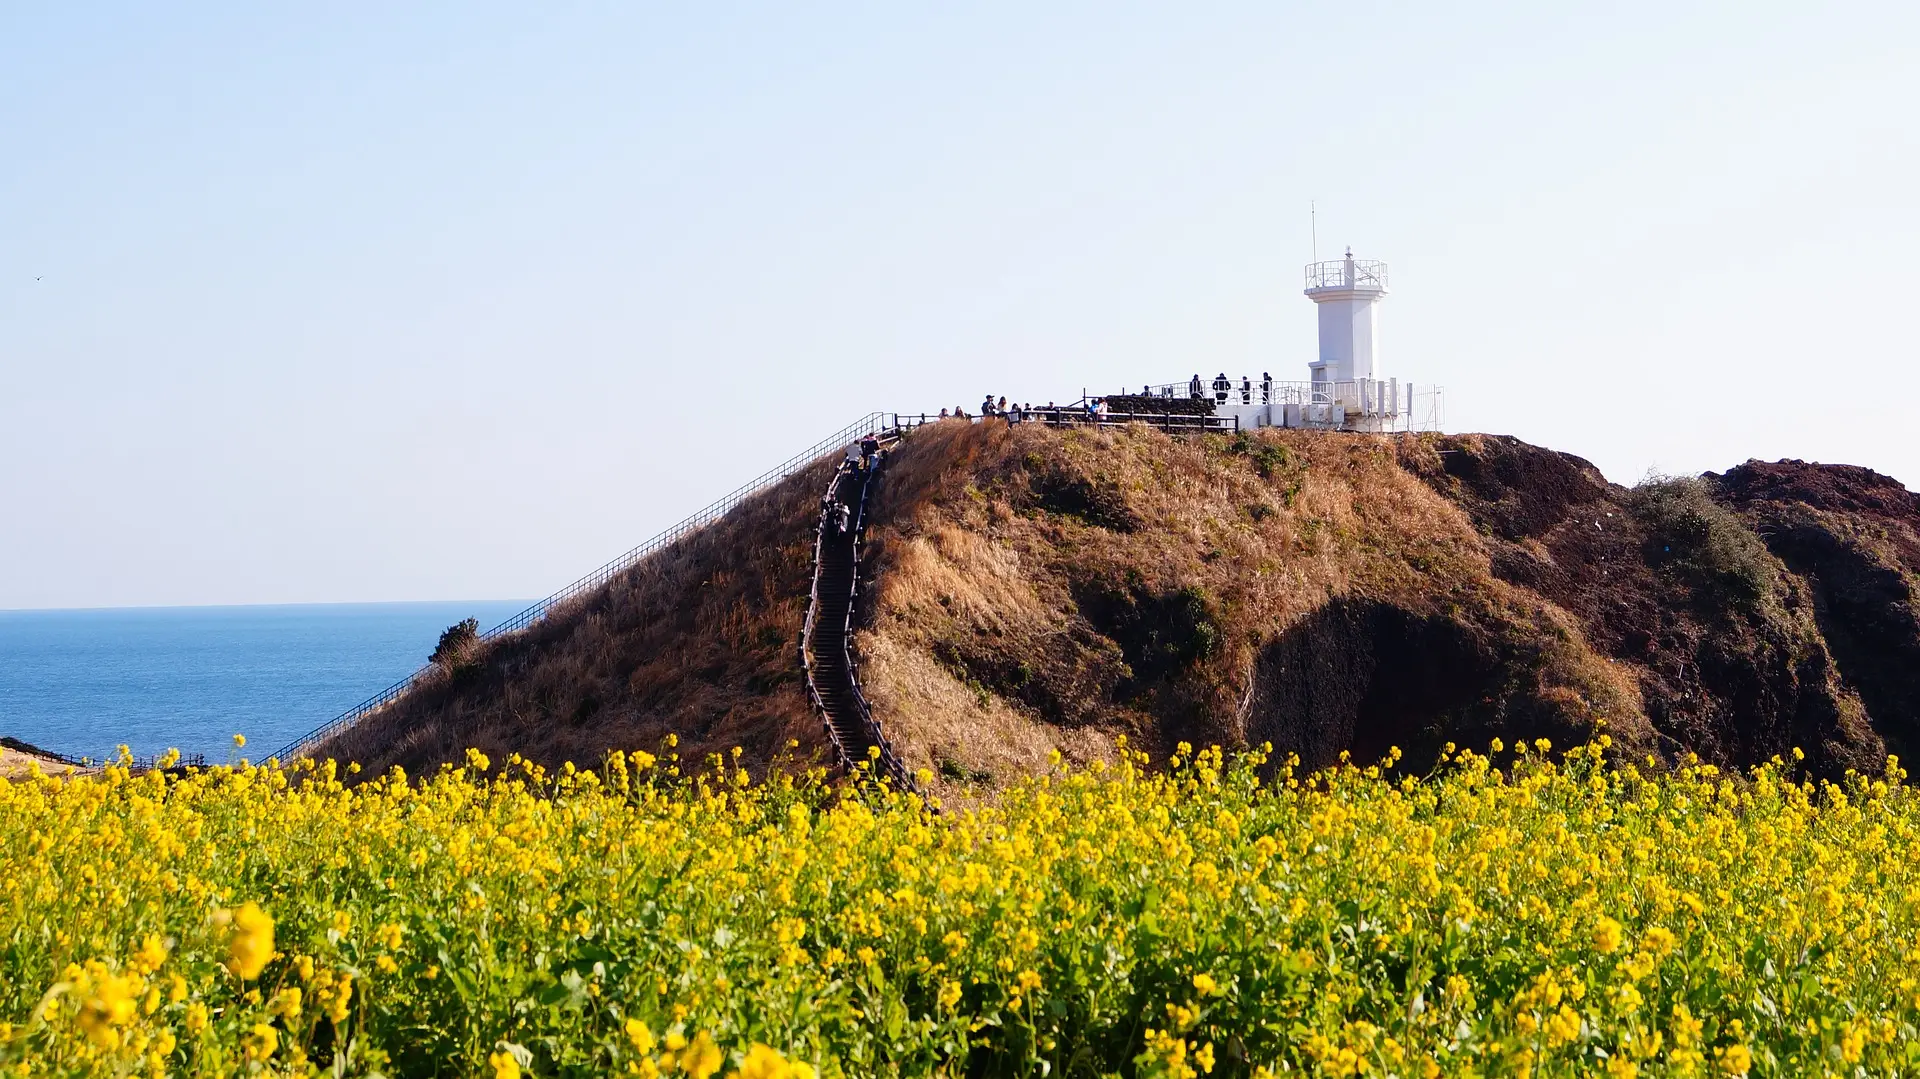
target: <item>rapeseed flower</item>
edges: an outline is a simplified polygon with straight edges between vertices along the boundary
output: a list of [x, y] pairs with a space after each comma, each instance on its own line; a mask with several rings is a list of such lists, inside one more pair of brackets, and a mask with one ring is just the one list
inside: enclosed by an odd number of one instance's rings
[[1694, 761], [1651, 771], [1586, 746], [1550, 761], [1547, 747], [1517, 744], [1501, 762], [1457, 749], [1428, 777], [1348, 764], [1305, 778], [1288, 762], [1184, 746], [1171, 767], [1120, 746], [1113, 760], [1005, 785], [990, 802], [937, 814], [910, 792], [837, 790], [815, 771], [740, 782], [737, 757], [717, 757], [712, 774], [685, 769], [671, 748], [548, 773], [523, 758], [350, 782], [353, 769], [324, 763], [136, 774], [123, 762], [87, 776], [0, 781], [0, 940], [13, 941], [0, 974], [0, 1072], [70, 1075], [305, 1073], [345, 1052], [348, 1074], [408, 1074], [426, 1062], [462, 1074], [601, 1072], [676, 1076], [975, 1073], [1226, 1074], [1776, 1076], [1910, 1071], [1905, 1047], [1920, 1041], [1920, 872], [1920, 803], [1896, 761], [1877, 775], [1810, 781], [1786, 759], [1735, 777]]
[[1592, 937], [1596, 950], [1603, 954], [1609, 954], [1618, 950], [1623, 940], [1623, 928], [1620, 922], [1610, 917], [1602, 915], [1596, 922]]
[[274, 921], [254, 901], [249, 901], [227, 915], [231, 928], [228, 945], [227, 967], [236, 976], [246, 981], [258, 977], [275, 952]]

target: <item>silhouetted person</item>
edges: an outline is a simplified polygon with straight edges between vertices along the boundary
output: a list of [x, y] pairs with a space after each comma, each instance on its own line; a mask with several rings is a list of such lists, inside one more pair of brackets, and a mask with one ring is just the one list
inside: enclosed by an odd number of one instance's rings
[[1203, 390], [1202, 383], [1197, 373], [1192, 376], [1189, 385], [1190, 397], [1195, 400], [1199, 400], [1203, 399]]
[[875, 435], [870, 434], [860, 441], [860, 450], [863, 467], [870, 472], [879, 451], [879, 441]]
[[1272, 403], [1273, 380], [1270, 373], [1263, 372], [1262, 391], [1262, 398], [1263, 404], [1268, 404]]
[[1249, 378], [1243, 375], [1240, 388], [1242, 404], [1250, 404], [1252, 395], [1252, 386]]
[[1216, 404], [1223, 405], [1227, 402], [1232, 383], [1221, 371], [1212, 382]]

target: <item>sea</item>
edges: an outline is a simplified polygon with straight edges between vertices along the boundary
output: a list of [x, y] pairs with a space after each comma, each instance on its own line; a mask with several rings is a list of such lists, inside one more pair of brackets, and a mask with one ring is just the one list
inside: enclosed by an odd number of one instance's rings
[[[0, 734], [69, 756], [108, 760], [123, 743], [138, 757], [155, 756], [173, 748], [214, 765], [243, 757], [259, 760], [410, 674], [427, 661], [444, 629], [466, 617], [477, 619], [483, 631], [530, 605], [530, 600], [0, 611]], [[235, 734], [245, 735], [246, 748], [236, 747]]]

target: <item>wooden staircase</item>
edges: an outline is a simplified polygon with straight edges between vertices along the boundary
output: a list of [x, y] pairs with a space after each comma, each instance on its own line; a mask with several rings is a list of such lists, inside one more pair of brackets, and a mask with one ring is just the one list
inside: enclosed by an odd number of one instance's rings
[[[871, 497], [883, 471], [887, 452], [884, 448], [869, 470], [845, 461], [837, 469], [823, 501], [817, 529], [812, 590], [801, 645], [801, 658], [810, 698], [821, 717], [838, 764], [852, 774], [887, 780], [898, 790], [912, 790], [917, 786], [874, 720], [860, 687], [850, 645], [856, 602], [861, 592], [861, 556]], [[840, 530], [836, 504], [843, 504], [849, 508], [847, 529]]]

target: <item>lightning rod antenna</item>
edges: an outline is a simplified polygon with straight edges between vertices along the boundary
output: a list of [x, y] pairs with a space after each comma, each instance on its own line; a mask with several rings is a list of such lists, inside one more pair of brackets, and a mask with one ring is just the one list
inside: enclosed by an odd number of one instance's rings
[[1310, 227], [1312, 238], [1312, 261], [1317, 263], [1317, 207], [1314, 201], [1310, 199]]

